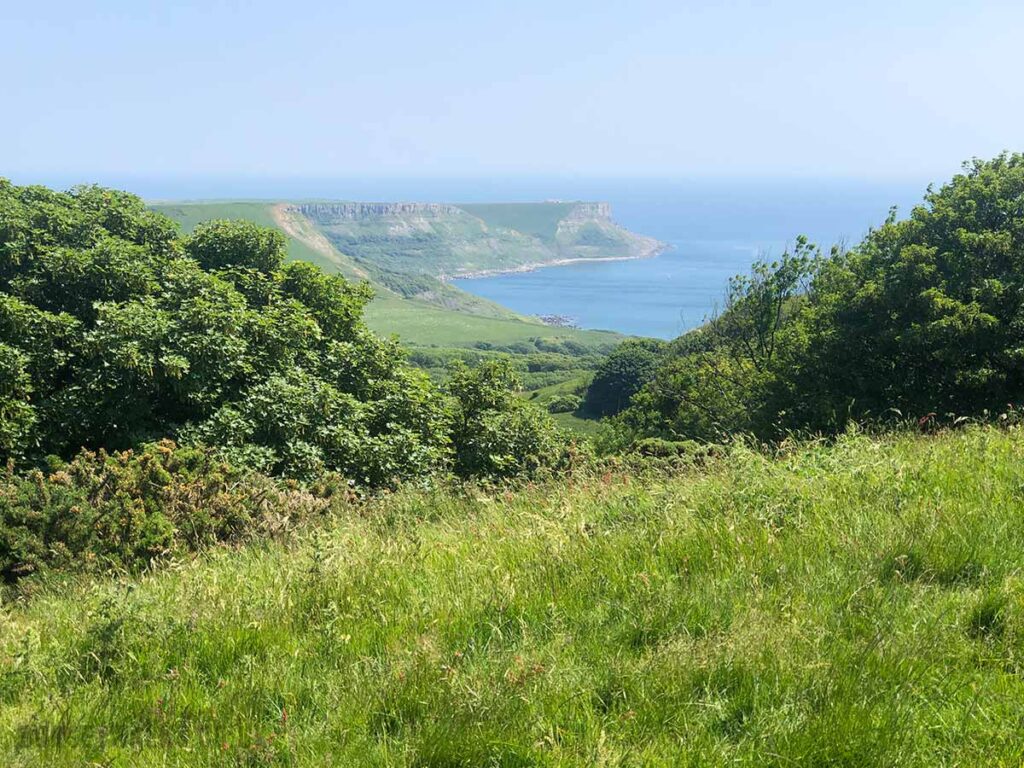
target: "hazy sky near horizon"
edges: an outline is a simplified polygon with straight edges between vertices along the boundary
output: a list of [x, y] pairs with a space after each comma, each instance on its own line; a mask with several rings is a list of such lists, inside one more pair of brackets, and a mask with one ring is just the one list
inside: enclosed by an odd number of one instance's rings
[[992, 0], [863, 0], [854, 4], [809, 0], [689, 2], [685, 0], [464, 2], [396, 0], [385, 2], [140, 2], [136, 0], [43, 0], [0, 3], [3, 118], [0, 122], [0, 174], [27, 181], [97, 175], [444, 176], [563, 174], [606, 176], [821, 176], [946, 178], [967, 158], [1024, 149], [1024, 44], [1024, 3]]

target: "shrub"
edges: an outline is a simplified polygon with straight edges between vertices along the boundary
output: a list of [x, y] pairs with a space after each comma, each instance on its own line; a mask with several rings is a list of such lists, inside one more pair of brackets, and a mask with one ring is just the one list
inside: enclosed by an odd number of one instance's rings
[[131, 451], [113, 453], [84, 451], [67, 463], [54, 460], [46, 472], [37, 470], [20, 477], [9, 471], [0, 478], [0, 575], [6, 583], [49, 569], [91, 570], [112, 568], [138, 570], [157, 558], [173, 556], [216, 543], [277, 534], [328, 507], [325, 500], [297, 490], [288, 490], [267, 478], [233, 467], [207, 449], [177, 447], [168, 440]]
[[474, 369], [458, 364], [453, 367], [446, 388], [454, 400], [453, 426], [454, 470], [459, 476], [499, 478], [564, 467], [567, 461], [569, 444], [546, 413], [514, 394], [519, 387], [516, 373], [508, 361], [490, 361]]
[[694, 456], [703, 454], [706, 450], [702, 445], [693, 440], [677, 441], [672, 441], [659, 438], [646, 438], [637, 442], [633, 447], [634, 451], [643, 456], [665, 458], [685, 456]]
[[278, 231], [243, 221], [213, 221], [200, 224], [185, 241], [185, 251], [206, 270], [212, 271], [230, 267], [249, 268], [265, 274], [271, 274], [282, 267], [285, 242], [283, 235]]
[[35, 410], [28, 401], [28, 396], [31, 391], [31, 380], [27, 370], [27, 357], [18, 350], [0, 342], [0, 456], [19, 456], [23, 449], [36, 420]]
[[570, 394], [563, 394], [552, 398], [547, 404], [548, 413], [568, 413], [575, 412], [580, 406], [582, 402], [582, 398], [578, 395]]
[[369, 485], [387, 485], [443, 467], [448, 459], [448, 404], [424, 376], [407, 365], [396, 343], [376, 337], [363, 325], [362, 311], [373, 292], [305, 263], [284, 264], [284, 237], [277, 231], [245, 222], [211, 222], [180, 238], [172, 221], [150, 211], [134, 196], [86, 186], [63, 194], [36, 187], [17, 187], [0, 179], [0, 461], [38, 462], [49, 453], [68, 459], [81, 448], [119, 450], [166, 437], [220, 446], [236, 460], [266, 472], [307, 479], [322, 471], [338, 471]]
[[617, 414], [628, 406], [632, 397], [655, 375], [666, 345], [662, 342], [651, 339], [632, 339], [624, 342], [614, 349], [599, 366], [587, 391], [583, 403], [584, 410], [593, 415], [603, 417]]
[[672, 345], [670, 355], [618, 423], [629, 439], [639, 436], [717, 440], [747, 432], [761, 439], [780, 440], [794, 433], [840, 433], [850, 421], [890, 422], [894, 419], [949, 420], [1001, 412], [1024, 396], [1024, 200], [1024, 154], [1004, 154], [990, 161], [975, 160], [941, 189], [932, 189], [904, 221], [894, 214], [849, 252], [835, 247], [827, 259], [803, 237], [777, 261], [756, 263], [749, 274], [731, 279], [722, 314]]

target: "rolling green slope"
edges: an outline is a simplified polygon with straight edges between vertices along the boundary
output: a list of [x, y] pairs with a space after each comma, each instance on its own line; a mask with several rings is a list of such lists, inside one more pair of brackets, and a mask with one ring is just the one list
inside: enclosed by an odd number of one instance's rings
[[191, 232], [199, 223], [215, 219], [240, 219], [279, 229], [287, 236], [289, 258], [311, 262], [332, 273], [340, 273], [352, 279], [366, 279], [366, 273], [349, 258], [336, 250], [311, 227], [305, 232], [300, 229], [302, 222], [295, 226], [281, 216], [279, 204], [264, 202], [216, 202], [177, 203], [162, 203], [151, 205], [154, 209], [179, 222], [184, 232]]
[[776, 459], [737, 446], [727, 457], [669, 476], [610, 472], [514, 489], [404, 492], [357, 507], [339, 503], [331, 518], [287, 542], [224, 550], [141, 577], [58, 581], [6, 606], [0, 621], [0, 762], [7, 766], [328, 766], [707, 766], [795, 768], [848, 767], [1019, 766], [1024, 699], [1021, 653], [1024, 634], [1024, 438], [1019, 429], [973, 428], [941, 436], [843, 437], [836, 445], [793, 444]]
[[420, 346], [469, 347], [482, 343], [498, 346], [506, 346], [537, 338], [549, 340], [570, 340], [594, 350], [606, 350], [624, 338], [621, 334], [608, 331], [574, 329], [547, 325], [527, 319], [496, 318], [442, 309], [423, 302], [381, 295], [366, 309], [367, 324], [380, 334], [396, 333], [407, 344]]
[[514, 230], [530, 236], [536, 237], [546, 242], [554, 242], [558, 229], [559, 223], [572, 213], [575, 203], [517, 203], [515, 204], [457, 204], [458, 208], [484, 221], [489, 228]]

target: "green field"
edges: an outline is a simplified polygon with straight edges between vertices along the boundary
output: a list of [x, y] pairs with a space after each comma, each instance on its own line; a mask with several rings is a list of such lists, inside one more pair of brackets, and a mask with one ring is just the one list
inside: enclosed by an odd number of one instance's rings
[[564, 430], [575, 435], [587, 437], [592, 437], [598, 434], [601, 429], [601, 424], [598, 420], [587, 418], [583, 418], [572, 413], [557, 413], [551, 415], [555, 423]]
[[740, 447], [712, 465], [666, 478], [610, 474], [505, 493], [408, 491], [358, 508], [338, 507], [331, 521], [291, 541], [217, 552], [138, 578], [58, 581], [5, 608], [0, 623], [0, 748], [5, 766], [489, 766], [850, 766], [1019, 765], [1022, 758], [1024, 603], [1024, 439], [1019, 429], [973, 428], [944, 436], [845, 437], [834, 447], [801, 444], [771, 459]]
[[[200, 223], [214, 219], [245, 220], [269, 227], [280, 229], [271, 212], [272, 202], [200, 202], [196, 203], [158, 203], [150, 207], [179, 222], [183, 232], [189, 233]], [[365, 273], [347, 257], [337, 252], [329, 253], [314, 248], [297, 238], [285, 233], [290, 258], [314, 263], [329, 272], [342, 274], [348, 277], [358, 279], [365, 277]]]
[[[593, 371], [573, 371], [568, 373], [566, 380], [534, 390], [524, 394], [531, 402], [542, 408], [547, 408], [548, 403], [557, 397], [564, 395], [577, 395], [582, 396], [593, 377]], [[576, 413], [565, 412], [551, 414], [554, 421], [562, 428], [578, 435], [593, 436], [600, 432], [600, 422], [596, 419], [588, 418]]]
[[545, 325], [539, 322], [492, 318], [441, 309], [421, 302], [381, 296], [367, 308], [366, 319], [369, 326], [381, 334], [397, 334], [403, 342], [412, 345], [454, 347], [472, 346], [481, 342], [496, 345], [508, 345], [536, 338], [555, 340], [568, 339], [595, 349], [607, 349], [623, 338], [620, 334], [606, 331], [579, 330]]
[[489, 227], [511, 229], [540, 239], [546, 242], [553, 242], [561, 220], [570, 214], [574, 207], [574, 203], [545, 203], [541, 204], [529, 203], [507, 204], [458, 204], [459, 208], [484, 221]]
[[277, 227], [269, 210], [272, 204], [268, 202], [169, 202], [150, 205], [154, 209], [179, 222], [183, 232], [189, 233], [200, 223], [214, 219], [240, 219], [254, 222], [263, 226]]

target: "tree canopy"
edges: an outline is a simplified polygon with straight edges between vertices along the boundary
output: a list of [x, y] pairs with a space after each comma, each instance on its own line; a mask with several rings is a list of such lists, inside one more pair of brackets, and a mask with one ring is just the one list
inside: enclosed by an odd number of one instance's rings
[[630, 339], [617, 346], [600, 364], [586, 392], [582, 406], [585, 411], [599, 417], [614, 415], [620, 412], [628, 406], [632, 397], [653, 377], [660, 363], [665, 347], [664, 343], [654, 339]]
[[946, 185], [930, 191], [904, 221], [894, 214], [855, 247], [823, 258], [804, 238], [777, 262], [756, 264], [750, 275], [733, 279], [722, 315], [674, 343], [674, 351], [618, 421], [628, 435], [715, 440], [739, 431], [774, 440], [794, 431], [837, 432], [849, 422], [892, 418], [950, 418], [996, 412], [1019, 403], [1024, 392], [1024, 154], [1005, 154], [988, 161], [974, 160]]
[[[377, 338], [361, 321], [371, 290], [303, 262], [285, 263], [283, 236], [275, 230], [240, 221], [210, 221], [183, 237], [171, 220], [151, 211], [136, 196], [97, 187], [80, 187], [63, 194], [41, 187], [20, 187], [0, 179], [0, 460], [37, 461], [50, 453], [69, 458], [81, 448], [121, 449], [166, 437], [214, 446], [230, 459], [265, 472], [307, 478], [331, 469], [362, 483], [379, 486], [449, 466], [486, 472], [492, 465], [455, 456], [468, 410], [457, 399], [437, 389], [423, 372], [407, 364], [395, 340]], [[499, 402], [488, 411], [492, 417], [503, 409], [524, 418], [500, 393], [491, 393]], [[554, 433], [549, 422], [542, 422], [523, 441]], [[510, 382], [492, 377], [481, 386], [505, 386]], [[514, 449], [537, 453], [530, 445], [519, 445]]]

